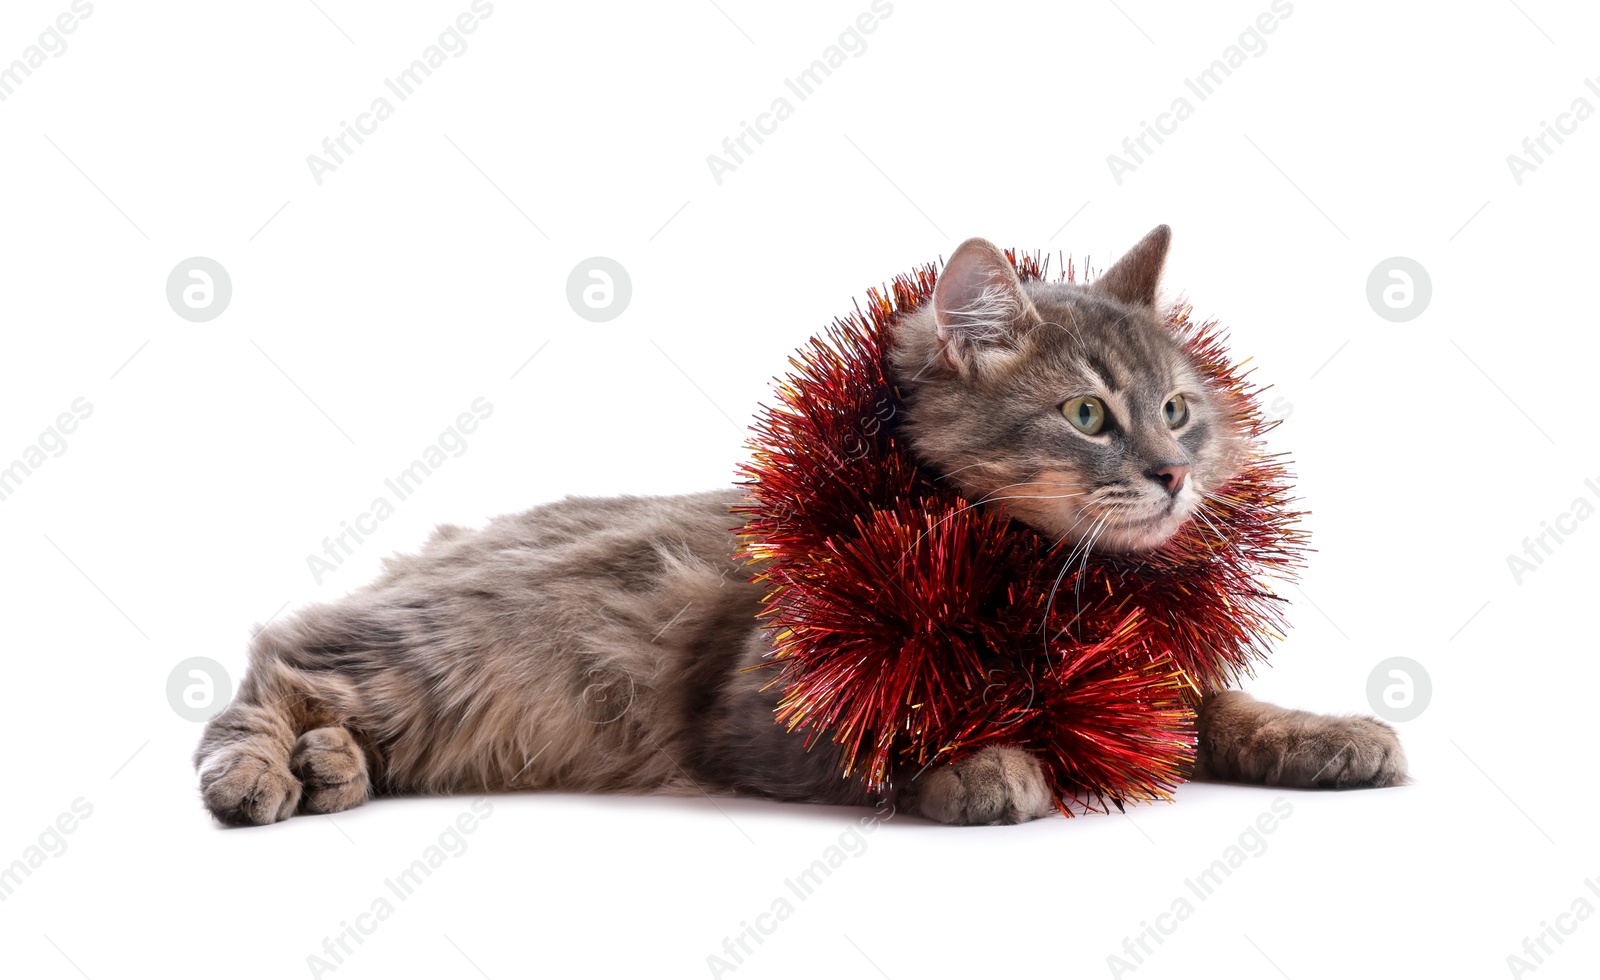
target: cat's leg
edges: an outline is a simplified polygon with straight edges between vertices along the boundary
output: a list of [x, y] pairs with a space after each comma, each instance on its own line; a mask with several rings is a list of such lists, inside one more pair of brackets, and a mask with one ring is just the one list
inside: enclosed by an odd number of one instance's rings
[[260, 825], [287, 819], [302, 807], [321, 814], [346, 809], [365, 800], [369, 794], [368, 761], [355, 739], [342, 725], [357, 699], [355, 684], [339, 669], [351, 655], [351, 642], [338, 606], [314, 607], [290, 621], [270, 625], [255, 636], [250, 653], [250, 667], [231, 704], [208, 722], [194, 757], [204, 803], [218, 821], [230, 825]]
[[954, 763], [940, 763], [923, 769], [905, 768], [894, 773], [894, 790], [886, 799], [865, 789], [858, 778], [843, 776], [844, 762], [839, 748], [824, 737], [809, 745], [807, 734], [774, 722], [782, 691], [760, 667], [770, 663], [770, 631], [745, 627], [747, 641], [737, 669], [729, 670], [710, 711], [704, 712], [697, 728], [703, 741], [696, 765], [705, 784], [726, 792], [794, 801], [853, 806], [877, 806], [888, 801], [897, 812], [916, 814], [942, 823], [962, 825], [1015, 824], [1054, 813], [1051, 793], [1037, 758], [1015, 746], [990, 746]]
[[195, 756], [203, 800], [215, 819], [233, 826], [265, 824], [288, 818], [296, 811], [303, 787], [287, 767], [297, 735], [292, 718], [270, 702], [260, 704], [242, 692], [226, 709], [209, 721]]
[[1196, 719], [1198, 742], [1194, 778], [1302, 788], [1353, 788], [1401, 785], [1409, 781], [1405, 756], [1393, 727], [1373, 717], [1324, 715], [1264, 703], [1240, 691], [1219, 691], [1205, 696]]

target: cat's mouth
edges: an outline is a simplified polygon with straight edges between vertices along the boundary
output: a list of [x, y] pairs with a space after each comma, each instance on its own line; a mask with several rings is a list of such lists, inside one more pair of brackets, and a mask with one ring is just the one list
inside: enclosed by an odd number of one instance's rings
[[1099, 529], [1090, 536], [1090, 549], [1097, 552], [1122, 554], [1146, 552], [1160, 548], [1191, 518], [1197, 505], [1197, 500], [1184, 493], [1149, 506], [1136, 508], [1124, 505], [1109, 510], [1102, 514]]

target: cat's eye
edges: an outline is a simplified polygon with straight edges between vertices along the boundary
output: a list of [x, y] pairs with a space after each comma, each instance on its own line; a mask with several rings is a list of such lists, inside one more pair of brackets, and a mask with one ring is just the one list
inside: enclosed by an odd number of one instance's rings
[[1189, 413], [1186, 402], [1182, 395], [1173, 395], [1166, 403], [1163, 408], [1163, 416], [1169, 428], [1177, 428], [1187, 421]]
[[1087, 435], [1097, 434], [1104, 427], [1107, 416], [1104, 406], [1100, 400], [1092, 397], [1080, 397], [1068, 401], [1061, 406], [1062, 413], [1075, 428]]

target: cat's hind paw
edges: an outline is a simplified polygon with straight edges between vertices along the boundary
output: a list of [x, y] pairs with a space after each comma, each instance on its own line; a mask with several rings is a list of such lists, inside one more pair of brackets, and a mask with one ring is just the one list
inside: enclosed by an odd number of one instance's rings
[[368, 799], [370, 784], [366, 759], [355, 739], [347, 729], [340, 727], [325, 727], [309, 731], [299, 736], [291, 757], [290, 768], [305, 788], [304, 808], [308, 813], [325, 814], [336, 813], [359, 805]]
[[280, 763], [266, 759], [244, 747], [232, 746], [219, 749], [207, 758], [200, 767], [200, 780], [203, 800], [214, 817], [223, 824], [233, 826], [263, 825], [286, 819], [296, 812], [302, 793], [302, 784]]

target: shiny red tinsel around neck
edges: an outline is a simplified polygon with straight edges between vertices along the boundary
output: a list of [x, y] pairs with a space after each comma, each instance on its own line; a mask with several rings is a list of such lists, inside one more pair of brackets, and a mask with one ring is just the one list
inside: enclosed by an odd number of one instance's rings
[[[976, 509], [914, 461], [896, 427], [901, 401], [888, 379], [887, 353], [896, 322], [931, 297], [937, 272], [930, 265], [896, 278], [887, 292], [869, 291], [866, 306], [835, 322], [791, 359], [793, 370], [777, 387], [778, 404], [763, 409], [753, 427], [753, 457], [742, 469], [749, 497], [739, 508], [743, 551], [770, 589], [763, 614], [773, 639], [780, 724], [839, 744], [845, 773], [878, 791], [890, 785], [895, 774], [958, 758], [989, 744], [1017, 744], [1037, 754], [1060, 804], [1166, 798], [1193, 762], [1193, 707], [1199, 695], [1247, 674], [1284, 627], [1277, 598], [1263, 578], [1291, 576], [1305, 546], [1284, 460], [1265, 453], [1258, 390], [1228, 358], [1216, 323], [1193, 324], [1187, 304], [1172, 307], [1166, 321], [1251, 439], [1252, 453], [1240, 476], [1208, 497], [1197, 516], [1160, 550], [1136, 556], [1089, 555], [1085, 561], [996, 509]], [[1046, 274], [1037, 257], [1007, 254], [1023, 281]]]

